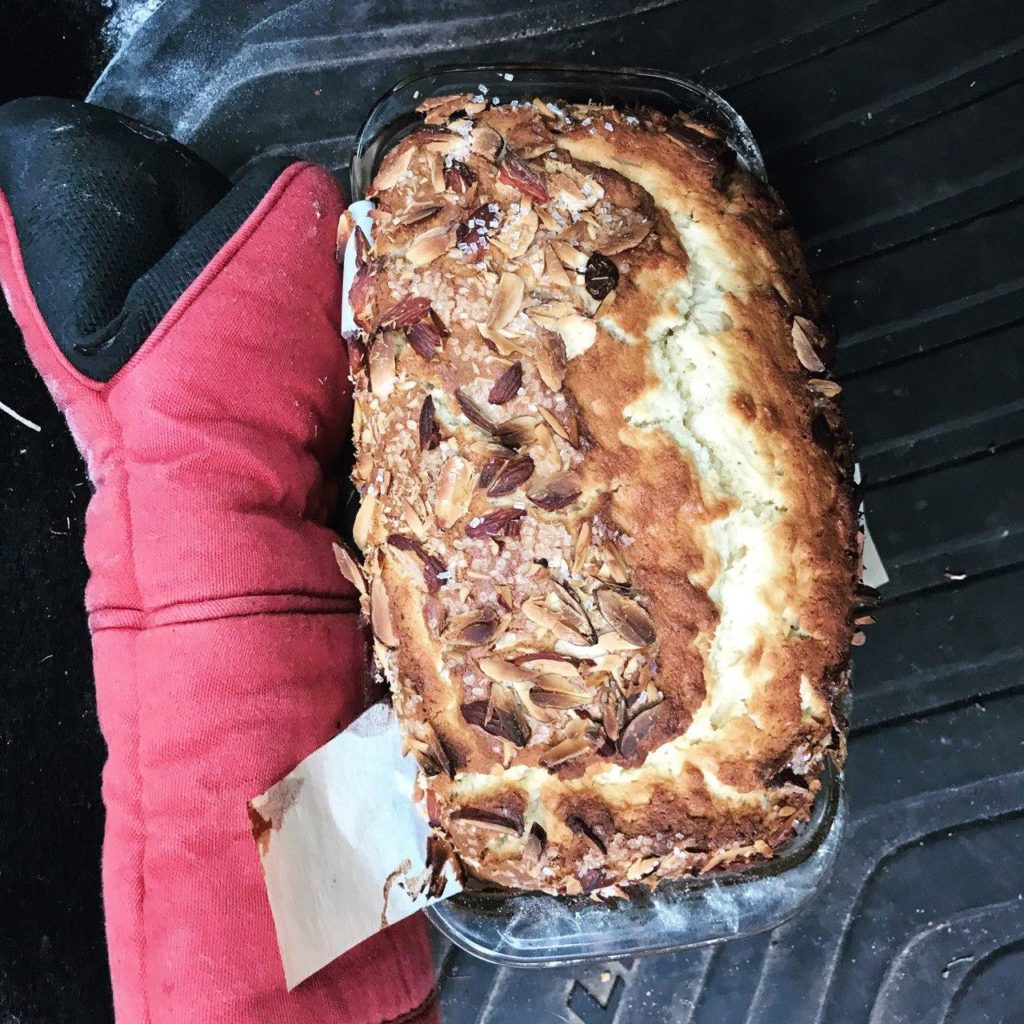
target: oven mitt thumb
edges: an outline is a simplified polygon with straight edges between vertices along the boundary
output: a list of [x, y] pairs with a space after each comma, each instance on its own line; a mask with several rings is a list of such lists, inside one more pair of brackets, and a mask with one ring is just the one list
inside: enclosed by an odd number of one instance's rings
[[123, 1024], [312, 1024], [434, 1020], [430, 953], [422, 919], [410, 919], [369, 940], [288, 995], [245, 805], [362, 710], [363, 649], [353, 592], [337, 572], [326, 522], [334, 497], [329, 481], [347, 442], [351, 400], [338, 328], [340, 283], [334, 257], [335, 229], [344, 200], [327, 171], [301, 162], [254, 171], [235, 185], [176, 142], [126, 118], [84, 103], [31, 98], [0, 107], [0, 280], [31, 355], [76, 438], [95, 490], [87, 515], [86, 556], [92, 576], [86, 591], [100, 722], [109, 750], [103, 785], [106, 814], [103, 883], [116, 1017]]

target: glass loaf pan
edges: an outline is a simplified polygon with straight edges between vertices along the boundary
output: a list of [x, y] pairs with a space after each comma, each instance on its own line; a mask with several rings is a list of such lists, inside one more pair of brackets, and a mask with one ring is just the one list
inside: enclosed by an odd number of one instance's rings
[[[630, 899], [598, 903], [585, 896], [559, 897], [533, 892], [474, 887], [427, 909], [427, 916], [443, 934], [470, 953], [496, 964], [524, 967], [545, 967], [672, 951], [769, 930], [796, 914], [824, 884], [836, 858], [846, 815], [841, 773], [826, 770], [810, 819], [771, 859], [729, 872], [662, 882], [654, 892], [639, 889]], [[765, 174], [760, 150], [742, 118], [716, 93], [682, 78], [652, 70], [580, 66], [484, 64], [440, 67], [398, 83], [375, 104], [361, 130], [351, 164], [351, 198], [362, 199], [384, 154], [422, 120], [414, 109], [426, 97], [451, 93], [485, 93], [488, 99], [503, 102], [537, 96], [574, 102], [600, 101], [624, 108], [647, 106], [669, 114], [682, 110], [720, 127], [743, 164], [763, 181]]]

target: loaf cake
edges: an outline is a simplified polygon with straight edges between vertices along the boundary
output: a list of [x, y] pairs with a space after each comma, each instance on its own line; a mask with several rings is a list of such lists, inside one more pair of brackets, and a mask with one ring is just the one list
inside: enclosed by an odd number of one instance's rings
[[776, 194], [745, 170], [715, 130], [688, 117], [540, 100], [492, 105], [479, 95], [433, 97], [422, 104], [423, 122], [387, 153], [371, 186], [372, 240], [346, 220], [357, 258], [348, 293], [357, 328], [347, 336], [355, 391], [355, 481], [361, 500], [353, 531], [363, 565], [342, 553], [342, 569], [362, 588], [378, 665], [389, 683], [406, 742], [422, 767], [420, 783], [436, 841], [474, 876], [514, 888], [607, 897], [666, 878], [733, 869], [771, 856], [809, 814], [824, 766], [845, 756], [841, 712], [857, 612], [858, 532], [848, 439], [837, 407], [830, 336], [787, 214]]

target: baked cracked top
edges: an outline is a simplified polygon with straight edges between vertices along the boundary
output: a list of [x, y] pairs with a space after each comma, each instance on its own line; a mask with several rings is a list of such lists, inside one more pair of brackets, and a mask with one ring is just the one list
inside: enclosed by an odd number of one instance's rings
[[848, 445], [826, 366], [831, 348], [795, 235], [778, 197], [743, 169], [711, 128], [682, 117], [537, 100], [492, 107], [469, 95], [433, 98], [423, 103], [424, 122], [388, 152], [372, 186], [372, 243], [356, 228], [357, 270], [349, 291], [359, 331], [348, 339], [356, 389], [354, 480], [362, 497], [354, 534], [363, 553], [365, 605], [407, 743], [422, 764], [422, 784], [435, 833], [474, 875], [507, 885], [559, 893], [617, 893], [623, 886], [735, 866], [770, 855], [809, 814], [825, 759], [844, 756], [837, 701], [846, 684], [859, 556]]

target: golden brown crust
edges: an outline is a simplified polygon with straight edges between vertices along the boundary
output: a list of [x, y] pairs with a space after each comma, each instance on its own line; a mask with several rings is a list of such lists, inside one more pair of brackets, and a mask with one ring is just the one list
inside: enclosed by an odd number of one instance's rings
[[475, 875], [513, 886], [576, 894], [735, 865], [770, 854], [808, 814], [824, 757], [843, 755], [836, 709], [849, 655], [857, 557], [848, 443], [823, 363], [829, 356], [820, 306], [779, 198], [745, 172], [710, 130], [680, 118], [539, 102], [487, 108], [464, 97], [432, 103], [423, 126], [389, 152], [374, 184], [374, 240], [350, 289], [361, 337], [350, 339], [357, 392], [355, 481], [363, 497], [355, 535], [364, 553], [377, 656], [391, 685], [407, 741], [420, 759], [436, 824]]

